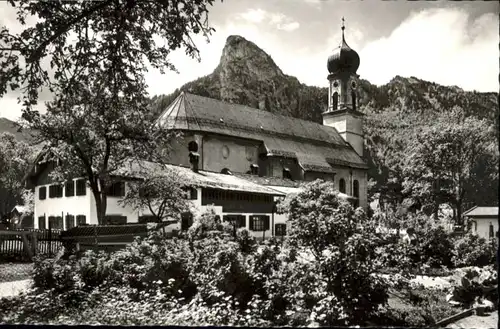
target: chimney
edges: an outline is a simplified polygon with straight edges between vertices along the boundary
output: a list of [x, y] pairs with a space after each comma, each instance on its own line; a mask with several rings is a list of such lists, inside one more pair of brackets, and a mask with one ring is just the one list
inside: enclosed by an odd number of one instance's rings
[[192, 151], [190, 152], [189, 153], [189, 157], [191, 166], [191, 170], [196, 173], [198, 172], [199, 168], [199, 153]]

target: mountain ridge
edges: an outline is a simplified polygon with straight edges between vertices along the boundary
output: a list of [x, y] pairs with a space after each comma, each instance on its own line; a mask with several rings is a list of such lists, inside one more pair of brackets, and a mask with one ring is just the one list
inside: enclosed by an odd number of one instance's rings
[[[284, 73], [269, 55], [254, 43], [236, 35], [231, 35], [227, 39], [218, 65], [212, 73], [185, 84], [172, 93], [165, 95], [157, 95], [152, 98], [152, 112], [156, 115], [184, 90], [195, 94], [261, 109], [321, 123], [322, 119], [321, 113], [327, 108], [328, 87], [307, 86], [297, 78]], [[403, 113], [408, 108], [443, 108], [456, 105], [479, 110], [478, 116], [492, 118], [490, 109], [498, 105], [498, 93], [490, 92], [465, 91], [458, 86], [445, 86], [413, 77], [404, 77], [397, 75], [386, 84], [377, 86], [364, 79], [360, 79], [359, 94], [360, 110], [372, 111], [391, 110], [398, 105]], [[473, 105], [464, 99], [473, 97]]]

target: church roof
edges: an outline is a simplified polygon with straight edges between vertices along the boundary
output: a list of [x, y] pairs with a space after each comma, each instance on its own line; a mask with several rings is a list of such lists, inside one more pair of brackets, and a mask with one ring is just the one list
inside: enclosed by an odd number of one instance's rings
[[342, 165], [361, 168], [368, 168], [364, 162], [349, 144], [344, 141], [335, 128], [308, 121], [281, 115], [237, 104], [233, 104], [209, 98], [182, 92], [165, 110], [157, 120], [157, 124], [167, 129], [207, 132], [261, 141], [270, 156], [278, 156], [296, 158], [304, 170], [308, 171], [333, 172], [331, 165]]

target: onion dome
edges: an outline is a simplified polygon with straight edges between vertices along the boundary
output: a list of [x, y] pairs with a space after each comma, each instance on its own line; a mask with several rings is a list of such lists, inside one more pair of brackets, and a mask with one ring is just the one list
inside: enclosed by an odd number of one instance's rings
[[[347, 44], [344, 37], [344, 31], [345, 27], [342, 23], [342, 42], [340, 46], [334, 49], [333, 54], [329, 56], [327, 63], [327, 68], [330, 73], [334, 73], [340, 71], [355, 74], [360, 64], [360, 58], [356, 51], [350, 48]], [[341, 20], [344, 22], [344, 19]]]

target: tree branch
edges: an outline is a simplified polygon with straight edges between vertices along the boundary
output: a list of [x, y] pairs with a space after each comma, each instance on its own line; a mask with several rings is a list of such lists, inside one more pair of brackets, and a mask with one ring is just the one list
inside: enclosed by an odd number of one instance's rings
[[58, 29], [52, 36], [44, 41], [36, 48], [27, 61], [28, 62], [32, 62], [39, 59], [41, 54], [48, 45], [50, 44], [63, 34], [69, 31], [72, 26], [76, 23], [97, 11], [107, 6], [110, 2], [110, 0], [106, 0], [108, 1], [99, 2], [99, 4], [95, 6], [83, 11], [80, 15], [70, 20], [65, 24]]

